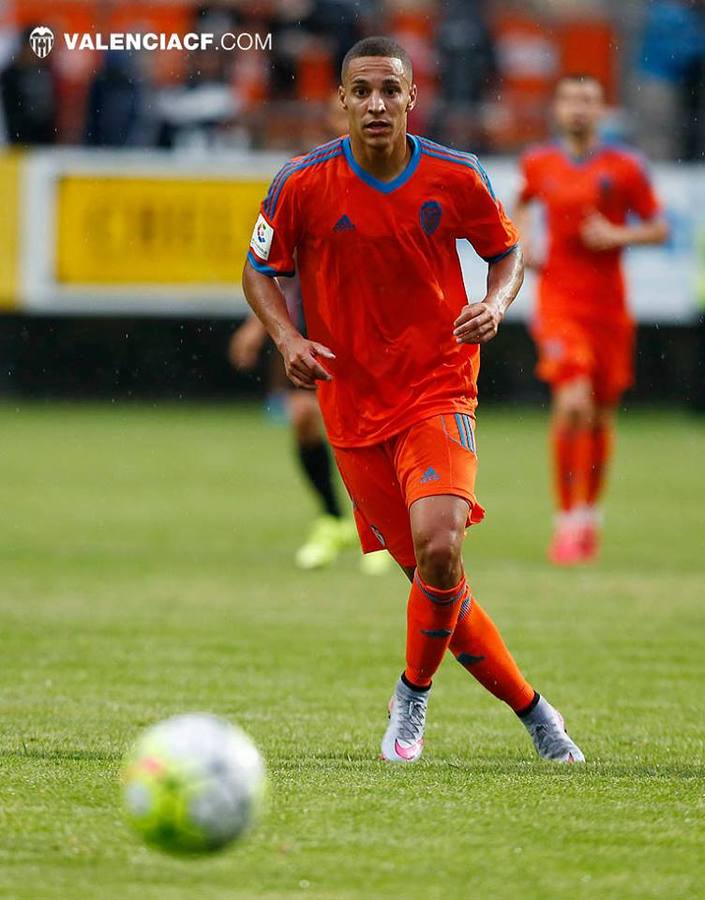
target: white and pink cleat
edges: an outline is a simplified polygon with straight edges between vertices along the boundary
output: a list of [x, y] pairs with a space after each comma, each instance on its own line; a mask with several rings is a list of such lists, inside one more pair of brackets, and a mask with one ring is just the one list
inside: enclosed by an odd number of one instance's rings
[[383, 738], [381, 748], [381, 758], [389, 762], [406, 763], [416, 762], [421, 756], [423, 750], [425, 721], [430, 689], [423, 692], [412, 690], [400, 677], [388, 707], [389, 723]]
[[554, 533], [548, 551], [548, 558], [555, 566], [571, 566], [594, 561], [598, 555], [601, 519], [598, 511], [591, 507], [581, 507], [566, 513], [561, 513], [557, 518]]

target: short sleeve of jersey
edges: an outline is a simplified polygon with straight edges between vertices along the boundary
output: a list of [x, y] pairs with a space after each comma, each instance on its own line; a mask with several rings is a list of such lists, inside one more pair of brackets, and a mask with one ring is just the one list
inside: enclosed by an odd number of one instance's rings
[[458, 189], [462, 236], [468, 239], [480, 257], [489, 262], [498, 261], [518, 244], [519, 238], [518, 232], [506, 213], [502, 205], [495, 196], [488, 176], [478, 163], [477, 168], [470, 171], [464, 170], [461, 183]]
[[641, 159], [635, 158], [630, 160], [627, 182], [627, 191], [629, 208], [644, 220], [649, 220], [655, 217], [661, 210], [661, 205], [656, 195], [645, 164]]
[[260, 212], [253, 230], [247, 259], [257, 271], [272, 277], [293, 275], [295, 270], [294, 254], [298, 239], [298, 208], [296, 192], [296, 180], [292, 177], [294, 165], [288, 162], [273, 179], [267, 194], [260, 207]]

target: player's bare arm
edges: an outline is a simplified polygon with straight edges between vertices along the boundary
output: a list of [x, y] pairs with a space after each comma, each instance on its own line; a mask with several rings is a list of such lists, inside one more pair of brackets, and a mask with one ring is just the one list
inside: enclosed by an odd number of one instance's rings
[[526, 269], [540, 269], [542, 262], [537, 256], [534, 250], [534, 246], [531, 225], [531, 203], [520, 199], [516, 203], [513, 216], [513, 221], [520, 235], [523, 254], [524, 265]]
[[669, 231], [668, 226], [664, 218], [659, 216], [647, 221], [621, 225], [612, 222], [596, 210], [584, 220], [581, 230], [581, 238], [586, 247], [597, 252], [609, 251], [635, 245], [656, 245], [664, 243], [668, 237]]
[[518, 245], [501, 259], [490, 263], [488, 269], [486, 297], [481, 301], [464, 306], [454, 324], [454, 335], [457, 343], [483, 344], [493, 339], [497, 333], [501, 322], [507, 310], [518, 294], [524, 279], [524, 266], [522, 248]]
[[246, 370], [254, 367], [267, 335], [266, 330], [256, 315], [252, 314], [246, 320], [231, 336], [228, 348], [228, 359], [234, 368]]
[[275, 280], [259, 272], [247, 261], [244, 268], [242, 284], [247, 301], [269, 334], [283, 358], [287, 375], [295, 386], [308, 390], [315, 390], [317, 380], [329, 381], [332, 377], [319, 361], [319, 357], [334, 359], [333, 351], [321, 344], [304, 338], [291, 322], [284, 297]]

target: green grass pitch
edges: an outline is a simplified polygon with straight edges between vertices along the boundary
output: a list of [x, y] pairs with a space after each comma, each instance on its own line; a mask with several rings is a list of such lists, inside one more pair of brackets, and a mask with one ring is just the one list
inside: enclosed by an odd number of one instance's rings
[[[608, 505], [604, 555], [594, 568], [556, 572], [543, 559], [550, 523], [543, 416], [535, 412], [481, 410], [478, 431], [481, 463], [478, 490], [489, 517], [466, 541], [466, 563], [474, 591], [498, 622], [527, 675], [561, 710], [590, 761], [585, 767], [557, 768], [537, 761], [521, 724], [448, 657], [435, 681], [424, 759], [415, 768], [391, 768], [376, 760], [388, 696], [402, 665], [405, 580], [396, 572], [374, 580], [358, 575], [353, 551], [327, 572], [305, 575], [292, 568], [292, 555], [315, 509], [298, 477], [286, 430], [243, 408], [3, 406], [0, 413], [0, 897], [21, 900], [232, 898], [625, 898], [705, 896], [704, 754], [705, 740], [705, 426], [692, 418], [655, 412], [623, 414]], [[173, 713], [205, 708], [244, 725], [261, 747], [271, 768], [272, 796], [269, 814], [247, 843], [200, 862], [175, 860], [143, 848], [122, 823], [117, 782], [121, 754], [142, 726]]]

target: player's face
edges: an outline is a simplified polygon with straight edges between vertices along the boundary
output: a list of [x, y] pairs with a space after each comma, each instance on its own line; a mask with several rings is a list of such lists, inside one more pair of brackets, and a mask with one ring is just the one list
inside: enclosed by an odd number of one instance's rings
[[560, 132], [565, 135], [572, 135], [578, 137], [594, 134], [603, 115], [604, 109], [602, 90], [599, 84], [593, 80], [579, 81], [565, 80], [558, 86], [554, 102], [554, 116]]
[[390, 146], [405, 138], [408, 112], [414, 107], [416, 100], [416, 86], [410, 83], [399, 59], [383, 57], [362, 57], [351, 60], [347, 69], [344, 83], [339, 89], [340, 102], [347, 113], [350, 134], [371, 148], [380, 149]]

